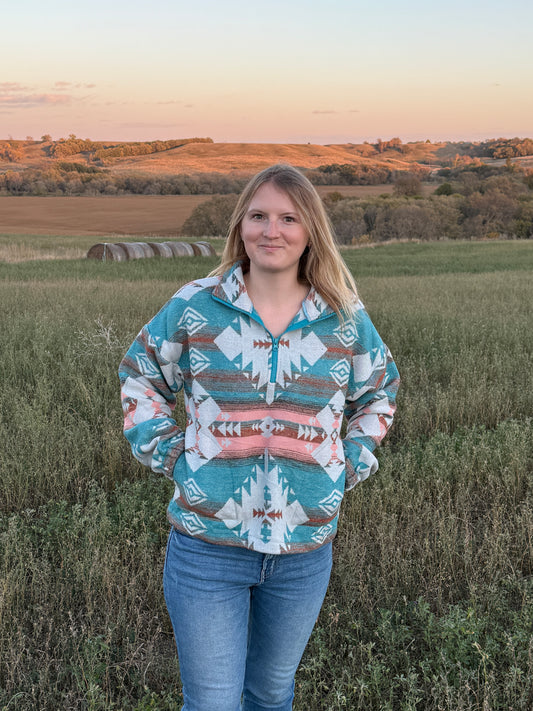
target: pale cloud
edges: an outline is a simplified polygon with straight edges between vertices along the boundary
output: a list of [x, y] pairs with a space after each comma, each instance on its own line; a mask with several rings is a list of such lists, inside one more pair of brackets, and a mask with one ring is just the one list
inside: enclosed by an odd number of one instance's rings
[[30, 108], [34, 106], [51, 105], [58, 105], [70, 103], [74, 97], [68, 95], [50, 94], [39, 94], [17, 95], [6, 94], [4, 95], [0, 95], [0, 105], [13, 107], [26, 108]]
[[9, 92], [28, 91], [30, 87], [28, 87], [16, 82], [0, 82], [0, 94], [5, 92]]
[[67, 81], [56, 81], [54, 84], [54, 88], [58, 90], [62, 90], [70, 88], [76, 89], [83, 88], [85, 89], [90, 88], [95, 88], [97, 84], [91, 83], [75, 83]]
[[[47, 106], [63, 106], [77, 102], [86, 100], [87, 96], [75, 96], [71, 91], [81, 88], [91, 88], [96, 85], [83, 83], [76, 84], [66, 81], [56, 81], [53, 85], [52, 91], [41, 91], [35, 86], [27, 86], [17, 82], [0, 82], [0, 107], [4, 110], [28, 109]], [[69, 91], [69, 93], [63, 93]]]

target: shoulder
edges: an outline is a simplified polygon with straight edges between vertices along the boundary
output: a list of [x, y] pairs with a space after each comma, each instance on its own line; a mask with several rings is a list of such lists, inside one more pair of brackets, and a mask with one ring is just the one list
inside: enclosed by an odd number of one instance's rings
[[379, 336], [363, 302], [358, 297], [354, 297], [350, 308], [343, 311], [338, 330], [345, 340], [349, 340], [354, 347], [367, 349], [375, 346], [380, 340]]
[[151, 320], [147, 325], [148, 331], [154, 338], [159, 335], [166, 338], [180, 330], [186, 330], [195, 324], [203, 323], [212, 316], [214, 302], [211, 296], [213, 290], [220, 281], [219, 277], [208, 277], [192, 281], [180, 287]]
[[178, 289], [171, 298], [169, 303], [176, 299], [184, 301], [189, 301], [195, 296], [206, 293], [210, 295], [215, 287], [220, 283], [220, 276], [214, 276], [195, 280], [188, 283]]

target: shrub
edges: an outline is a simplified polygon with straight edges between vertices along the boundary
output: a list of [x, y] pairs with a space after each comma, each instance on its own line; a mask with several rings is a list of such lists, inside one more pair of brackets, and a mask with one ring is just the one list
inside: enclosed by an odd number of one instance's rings
[[418, 176], [411, 172], [399, 172], [394, 179], [394, 194], [404, 196], [415, 196], [420, 194], [421, 190], [421, 181]]
[[238, 199], [236, 195], [230, 195], [226, 196], [217, 196], [205, 201], [196, 207], [191, 215], [182, 226], [181, 233], [188, 236], [219, 236], [226, 235], [229, 225], [230, 218]]
[[367, 232], [367, 229], [364, 217], [364, 211], [357, 199], [345, 199], [333, 203], [328, 210], [328, 214], [338, 241], [341, 244], [349, 244]]
[[454, 192], [452, 184], [448, 182], [444, 182], [434, 191], [434, 195], [444, 195], [448, 196], [452, 194]]

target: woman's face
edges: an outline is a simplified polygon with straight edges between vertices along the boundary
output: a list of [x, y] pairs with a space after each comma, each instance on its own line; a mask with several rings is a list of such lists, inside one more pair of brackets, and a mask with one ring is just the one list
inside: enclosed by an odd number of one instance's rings
[[241, 235], [250, 263], [250, 274], [257, 272], [285, 273], [297, 279], [300, 258], [309, 241], [309, 235], [294, 204], [287, 194], [270, 182], [262, 185], [255, 193], [241, 222]]

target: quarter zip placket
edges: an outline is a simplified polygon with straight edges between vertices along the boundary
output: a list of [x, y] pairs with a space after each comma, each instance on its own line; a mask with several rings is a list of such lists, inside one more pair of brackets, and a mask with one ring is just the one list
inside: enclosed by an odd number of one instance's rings
[[[212, 294], [212, 298], [218, 302], [246, 315], [250, 318], [259, 323], [271, 340], [272, 348], [269, 377], [267, 387], [267, 391], [265, 399], [267, 404], [272, 404], [274, 396], [279, 355], [279, 343], [284, 336], [291, 331], [304, 327], [310, 323], [308, 318], [295, 322], [291, 322], [285, 331], [277, 337], [274, 337], [271, 332], [267, 329], [258, 313], [255, 310], [249, 311], [236, 306]], [[334, 315], [334, 311], [320, 316], [313, 321], [317, 322]], [[305, 313], [305, 307], [303, 307]]]

